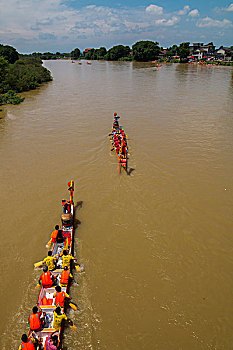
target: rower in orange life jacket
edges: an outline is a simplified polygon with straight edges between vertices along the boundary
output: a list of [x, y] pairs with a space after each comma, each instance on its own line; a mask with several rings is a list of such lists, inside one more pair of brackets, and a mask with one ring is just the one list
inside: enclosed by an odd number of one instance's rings
[[31, 338], [29, 339], [26, 334], [23, 334], [21, 339], [22, 341], [21, 345], [19, 346], [19, 350], [35, 350], [35, 348], [34, 344], [35, 340]]
[[56, 225], [55, 228], [56, 229], [52, 231], [51, 236], [51, 243], [55, 243], [56, 241], [57, 234], [59, 229], [59, 225]]
[[55, 278], [57, 277], [53, 275], [52, 274], [49, 270], [48, 272], [48, 267], [47, 265], [43, 267], [43, 271], [44, 271], [40, 277], [38, 282], [40, 285], [41, 283], [44, 288], [49, 288], [53, 286]]
[[55, 288], [56, 292], [53, 295], [53, 296], [55, 299], [55, 304], [56, 306], [60, 306], [62, 308], [64, 307], [65, 299], [68, 298], [66, 299], [71, 299], [69, 295], [63, 291], [62, 291], [60, 286], [56, 286]]
[[65, 266], [63, 271], [62, 271], [60, 280], [60, 284], [62, 287], [66, 287], [68, 284], [70, 276], [72, 278], [73, 278], [72, 274], [71, 274], [69, 269], [68, 266]]
[[29, 316], [29, 320], [30, 328], [31, 330], [36, 332], [42, 330], [44, 323], [44, 316], [43, 318], [41, 309], [36, 306], [34, 308], [33, 306], [32, 312]]

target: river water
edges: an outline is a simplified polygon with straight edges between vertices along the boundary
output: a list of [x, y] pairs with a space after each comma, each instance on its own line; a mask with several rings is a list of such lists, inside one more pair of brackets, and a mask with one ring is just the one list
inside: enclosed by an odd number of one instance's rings
[[[74, 276], [78, 284], [71, 286], [70, 296], [79, 306], [79, 312], [70, 311], [69, 315], [78, 327], [77, 333], [66, 328], [62, 349], [125, 350], [181, 350], [232, 349], [233, 299], [233, 232], [232, 228], [233, 206], [233, 71], [231, 67], [221, 67], [186, 65], [164, 65], [156, 71], [152, 64], [109, 62], [92, 62], [92, 65], [72, 63], [68, 61], [45, 61], [45, 66], [51, 70], [54, 80], [35, 91], [25, 93], [26, 100], [19, 106], [8, 106], [4, 110], [5, 115], [0, 121], [0, 140], [1, 246], [0, 250], [1, 272], [1, 295], [0, 346], [1, 350], [18, 349], [22, 333], [27, 332], [27, 318], [37, 300], [37, 291], [33, 290], [41, 271], [33, 271], [33, 264], [47, 255], [45, 245], [55, 224], [60, 223], [61, 199], [67, 196], [67, 182], [72, 178], [75, 182], [75, 202], [81, 202], [76, 211], [76, 218], [80, 221], [76, 231], [75, 250], [77, 258], [85, 267], [85, 272]], [[110, 149], [109, 135], [115, 110], [120, 116], [120, 122], [129, 137], [129, 176], [124, 172], [119, 176], [117, 157]]]

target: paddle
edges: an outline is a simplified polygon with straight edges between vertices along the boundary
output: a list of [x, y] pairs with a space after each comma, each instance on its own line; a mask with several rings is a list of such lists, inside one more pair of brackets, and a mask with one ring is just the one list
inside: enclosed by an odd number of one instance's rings
[[77, 327], [73, 324], [74, 325], [70, 325], [70, 328], [75, 331], [76, 329], [77, 331]]
[[69, 303], [69, 305], [72, 309], [76, 311], [78, 308], [75, 304], [71, 303]]
[[37, 290], [40, 286], [40, 284], [38, 284], [35, 286], [35, 290]]
[[42, 265], [43, 263], [43, 261], [39, 261], [41, 262], [34, 263], [34, 267], [36, 268]]
[[50, 248], [52, 244], [51, 238], [46, 245], [46, 248]]
[[77, 272], [80, 272], [81, 270], [80, 265], [76, 265], [75, 267]]

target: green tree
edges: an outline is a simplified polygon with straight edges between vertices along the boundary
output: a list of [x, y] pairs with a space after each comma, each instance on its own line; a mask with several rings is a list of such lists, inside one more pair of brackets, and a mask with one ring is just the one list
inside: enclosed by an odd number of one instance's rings
[[80, 56], [80, 50], [77, 48], [76, 48], [72, 51], [71, 51], [70, 55], [72, 59], [78, 59]]
[[100, 47], [100, 48], [95, 50], [96, 56], [97, 56], [97, 60], [105, 59], [104, 58], [105, 54], [106, 56], [107, 51], [105, 47]]
[[190, 50], [189, 45], [191, 44], [188, 42], [183, 42], [185, 43], [181, 43], [178, 48], [178, 54], [180, 57], [181, 61], [185, 62], [187, 60], [187, 56], [189, 56]]
[[93, 49], [90, 50], [85, 53], [84, 58], [88, 60], [94, 59], [93, 56], [93, 55], [95, 51], [94, 47]]
[[114, 60], [115, 61], [119, 60], [120, 58], [129, 56], [130, 51], [130, 47], [129, 46], [117, 45], [108, 50], [106, 55], [103, 57], [106, 59], [112, 61]]
[[160, 49], [158, 45], [158, 42], [148, 41], [138, 41], [140, 42], [136, 42], [132, 47], [134, 60], [139, 61], [151, 61], [157, 59], [160, 52]]
[[0, 56], [4, 57], [8, 62], [12, 64], [19, 59], [19, 55], [15, 48], [11, 46], [7, 45], [4, 45], [0, 44]]
[[51, 74], [46, 68], [42, 66], [42, 62], [40, 59], [32, 57], [26, 57], [20, 59], [13, 64], [8, 66], [6, 76], [5, 74], [4, 83], [1, 87], [0, 93], [5, 93], [10, 90], [18, 92], [26, 91], [37, 88], [41, 83], [52, 80]]
[[7, 72], [7, 67], [8, 69], [9, 64], [5, 58], [0, 56], [0, 85], [2, 81], [3, 82]]
[[166, 56], [169, 57], [173, 56], [177, 56], [178, 54], [178, 46], [176, 45], [172, 45], [174, 46], [169, 47], [167, 50]]

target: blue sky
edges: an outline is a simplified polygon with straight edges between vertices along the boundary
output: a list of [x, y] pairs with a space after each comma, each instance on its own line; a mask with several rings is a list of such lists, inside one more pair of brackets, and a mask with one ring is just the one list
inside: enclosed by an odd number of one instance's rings
[[119, 0], [113, 1], [95, 0], [0, 0], [0, 43], [14, 46], [19, 52], [24, 53], [37, 51], [68, 52], [77, 47], [82, 50], [88, 47], [97, 47], [104, 46], [108, 48], [120, 44], [132, 46], [136, 42], [140, 40], [149, 40], [158, 41], [161, 46], [166, 47], [186, 41], [193, 42], [208, 42], [213, 41], [217, 47], [221, 45], [228, 46], [233, 45], [233, 2], [224, 0], [160, 0], [156, 1], [134, 0]]

